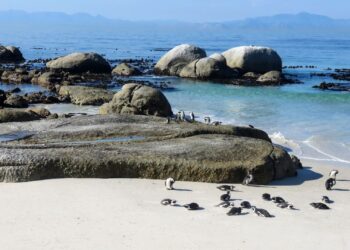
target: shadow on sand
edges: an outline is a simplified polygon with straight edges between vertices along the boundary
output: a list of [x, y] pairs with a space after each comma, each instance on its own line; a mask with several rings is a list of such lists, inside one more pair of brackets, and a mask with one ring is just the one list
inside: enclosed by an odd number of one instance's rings
[[322, 178], [323, 176], [322, 174], [312, 171], [310, 167], [305, 167], [302, 169], [298, 170], [298, 176], [294, 177], [287, 178], [282, 180], [277, 180], [272, 182], [271, 185], [280, 186], [296, 185], [300, 185], [304, 183], [304, 182], [316, 180]]

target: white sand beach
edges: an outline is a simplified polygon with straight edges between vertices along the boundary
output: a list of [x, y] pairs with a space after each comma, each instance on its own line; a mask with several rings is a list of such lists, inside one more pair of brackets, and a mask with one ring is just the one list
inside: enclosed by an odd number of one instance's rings
[[[179, 190], [169, 191], [164, 190], [164, 181], [154, 180], [114, 179], [65, 179], [49, 180], [25, 183], [0, 183], [0, 208], [0, 250], [20, 250], [62, 249], [66, 250], [113, 249], [263, 249], [350, 249], [350, 168], [337, 167], [340, 172], [335, 190], [325, 191], [324, 181], [332, 167], [319, 162], [304, 161], [305, 170], [301, 170], [298, 177], [275, 182], [265, 187], [248, 187], [236, 185], [238, 191], [232, 193], [232, 198], [246, 200], [259, 207], [267, 209], [275, 218], [258, 217], [250, 211], [248, 215], [234, 216], [226, 216], [227, 209], [214, 206], [219, 203], [221, 191], [217, 190], [215, 184], [176, 182], [175, 187]], [[291, 211], [276, 207], [274, 203], [262, 200], [261, 195], [266, 192], [274, 196], [281, 196], [293, 204], [299, 210]], [[164, 198], [174, 198], [180, 203], [196, 202], [205, 209], [198, 211], [189, 211], [181, 207], [161, 206], [160, 201]], [[310, 202], [319, 202], [322, 195], [327, 195], [334, 203], [330, 204], [331, 210], [316, 210], [309, 205]], [[236, 200], [237, 206], [242, 200]]]

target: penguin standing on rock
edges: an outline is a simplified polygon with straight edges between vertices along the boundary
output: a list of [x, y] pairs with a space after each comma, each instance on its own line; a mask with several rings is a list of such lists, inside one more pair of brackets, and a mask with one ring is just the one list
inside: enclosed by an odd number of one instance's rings
[[227, 193], [220, 196], [220, 200], [223, 201], [228, 202], [226, 201], [230, 201], [231, 197], [230, 195], [230, 191], [227, 191]]
[[208, 126], [211, 122], [211, 118], [209, 117], [204, 117], [204, 121]]
[[186, 116], [184, 111], [180, 111], [180, 117], [181, 121], [185, 121], [186, 120]]
[[326, 180], [325, 185], [325, 186], [327, 190], [331, 190], [336, 183], [335, 179], [331, 178], [330, 178]]
[[172, 178], [168, 178], [167, 180], [166, 178], [165, 185], [165, 186], [167, 190], [173, 190], [174, 189], [173, 186], [174, 182], [175, 184], [175, 180]]
[[195, 120], [195, 116], [193, 112], [190, 112], [190, 117], [192, 122], [196, 121]]
[[249, 185], [253, 182], [254, 178], [252, 174], [249, 173], [244, 179], [242, 184], [245, 185]]

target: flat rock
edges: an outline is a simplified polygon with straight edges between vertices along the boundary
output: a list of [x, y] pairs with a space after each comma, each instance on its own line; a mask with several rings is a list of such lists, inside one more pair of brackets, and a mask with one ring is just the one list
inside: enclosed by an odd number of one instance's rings
[[116, 115], [100, 116], [96, 115], [75, 117], [67, 119], [45, 120], [22, 123], [11, 123], [3, 124], [0, 128], [0, 134], [17, 133], [24, 130], [33, 135], [20, 140], [0, 143], [0, 180], [8, 182], [18, 182], [57, 178], [139, 178], [164, 179], [170, 176], [177, 180], [222, 183], [234, 183], [241, 182], [249, 170], [255, 177], [257, 184], [268, 184], [271, 180], [295, 175], [297, 166], [286, 151], [273, 145], [265, 132], [247, 127], [223, 126], [214, 126], [197, 123], [179, 123], [173, 122], [166, 124], [167, 119], [153, 116]]
[[71, 101], [71, 103], [79, 105], [101, 105], [108, 102], [112, 100], [114, 93], [110, 91], [100, 88], [89, 87], [81, 86], [61, 86], [59, 90], [59, 95], [63, 97], [68, 97]]

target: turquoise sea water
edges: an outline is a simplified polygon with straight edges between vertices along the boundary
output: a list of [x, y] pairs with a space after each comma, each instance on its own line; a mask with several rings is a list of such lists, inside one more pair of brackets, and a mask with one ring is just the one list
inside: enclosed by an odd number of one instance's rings
[[[156, 60], [165, 52], [154, 50], [161, 48], [166, 49], [182, 43], [191, 43], [205, 48], [208, 54], [219, 52], [240, 45], [257, 45], [270, 46], [277, 50], [283, 59], [284, 65], [316, 65], [317, 69], [288, 69], [284, 72], [294, 74], [305, 83], [275, 87], [242, 87], [220, 84], [213, 82], [200, 82], [170, 77], [143, 76], [144, 80], [163, 80], [170, 81], [174, 89], [164, 92], [175, 111], [180, 110], [193, 111], [199, 120], [205, 116], [211, 116], [213, 120], [218, 120], [230, 124], [246, 125], [251, 124], [268, 132], [273, 141], [286, 147], [302, 158], [310, 158], [325, 161], [337, 162], [344, 165], [350, 166], [350, 92], [324, 92], [311, 87], [325, 80], [317, 77], [311, 77], [309, 73], [318, 72], [329, 72], [325, 68], [350, 68], [350, 39], [341, 39], [320, 37], [288, 38], [268, 35], [255, 36], [228, 34], [215, 35], [211, 34], [164, 35], [160, 34], [119, 34], [77, 33], [57, 34], [53, 33], [47, 34], [43, 33], [29, 34], [3, 34], [0, 38], [0, 43], [20, 46], [27, 59], [56, 57], [75, 51], [93, 51], [104, 54], [108, 59], [133, 58], [148, 57]], [[85, 107], [83, 108], [72, 105], [54, 105], [49, 107], [54, 111], [71, 112], [76, 109], [79, 113], [83, 110], [92, 113], [98, 112], [96, 108]]]

